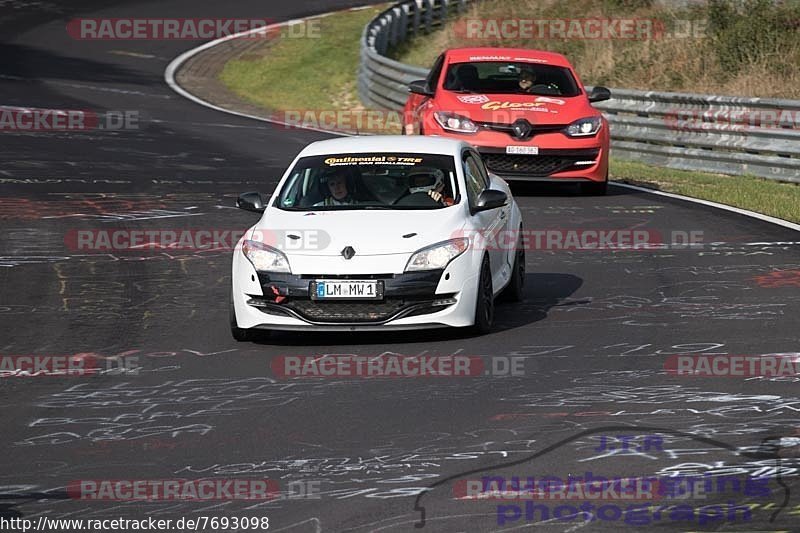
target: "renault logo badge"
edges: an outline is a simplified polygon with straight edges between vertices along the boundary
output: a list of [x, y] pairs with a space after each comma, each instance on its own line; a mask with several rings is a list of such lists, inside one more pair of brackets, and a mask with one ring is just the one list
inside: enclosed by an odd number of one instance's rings
[[355, 256], [356, 252], [355, 251], [351, 246], [347, 246], [341, 251], [341, 255], [347, 260], [351, 259]]
[[523, 139], [529, 136], [532, 129], [531, 125], [527, 120], [523, 119], [517, 119], [512, 125], [512, 129], [514, 137], [518, 139]]

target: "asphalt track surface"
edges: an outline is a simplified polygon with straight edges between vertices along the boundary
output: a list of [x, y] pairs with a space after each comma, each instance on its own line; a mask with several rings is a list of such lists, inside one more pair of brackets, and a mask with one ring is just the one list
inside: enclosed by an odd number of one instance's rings
[[[246, 228], [255, 216], [232, 208], [235, 195], [246, 190], [270, 191], [287, 163], [306, 143], [324, 136], [225, 115], [181, 99], [162, 82], [167, 62], [198, 42], [78, 42], [66, 35], [64, 21], [77, 13], [97, 17], [266, 17], [283, 20], [355, 5], [350, 2], [236, 1], [72, 2], [70, 7], [38, 2], [0, 5], [0, 104], [49, 108], [138, 111], [142, 117], [139, 130], [59, 133], [4, 132], [0, 138], [0, 354], [123, 354], [136, 358], [140, 374], [81, 377], [3, 378], [0, 382], [2, 404], [1, 517], [146, 518], [269, 516], [272, 531], [411, 531], [425, 513], [424, 531], [494, 531], [528, 527], [523, 506], [521, 518], [498, 526], [497, 503], [454, 500], [457, 481], [484, 476], [603, 475], [772, 474], [769, 495], [713, 494], [693, 507], [728, 501], [757, 503], [751, 521], [675, 521], [665, 514], [648, 526], [583, 516], [534, 524], [554, 531], [717, 530], [797, 531], [797, 458], [780, 457], [767, 444], [798, 434], [798, 379], [684, 378], [664, 374], [665, 358], [674, 353], [764, 354], [798, 352], [800, 263], [797, 232], [739, 215], [614, 187], [606, 198], [579, 197], [569, 188], [517, 190], [527, 228], [648, 229], [669, 236], [674, 231], [702, 231], [704, 247], [637, 251], [530, 250], [525, 303], [498, 305], [495, 332], [478, 339], [460, 331], [377, 334], [277, 334], [268, 342], [235, 344], [227, 329], [231, 253], [155, 252], [104, 254], [75, 252], [65, 245], [65, 234], [76, 229]], [[379, 354], [385, 353], [524, 357], [524, 376], [422, 379], [279, 379], [269, 367], [276, 355]], [[277, 479], [284, 494], [273, 502], [100, 502], [70, 499], [63, 487], [79, 479], [159, 479], [204, 477]], [[662, 435], [664, 449], [596, 451], [602, 435]], [[284, 493], [301, 482], [319, 483], [318, 499], [291, 497]]]

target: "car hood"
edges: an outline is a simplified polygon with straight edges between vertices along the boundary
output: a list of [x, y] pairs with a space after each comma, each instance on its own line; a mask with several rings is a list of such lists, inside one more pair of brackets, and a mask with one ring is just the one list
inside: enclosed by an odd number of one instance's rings
[[432, 210], [414, 210], [286, 211], [275, 208], [268, 208], [261, 220], [253, 229], [252, 238], [284, 251], [288, 255], [339, 256], [345, 247], [350, 246], [360, 256], [411, 253], [429, 245], [456, 237], [464, 225], [462, 207], [455, 206], [447, 208]]
[[475, 121], [501, 123], [511, 123], [520, 118], [524, 118], [533, 124], [552, 125], [566, 125], [580, 118], [600, 115], [598, 111], [592, 107], [583, 95], [575, 97], [542, 96], [510, 94], [459, 94], [442, 91], [442, 95], [437, 95], [435, 106], [438, 110], [454, 112], [468, 117]]

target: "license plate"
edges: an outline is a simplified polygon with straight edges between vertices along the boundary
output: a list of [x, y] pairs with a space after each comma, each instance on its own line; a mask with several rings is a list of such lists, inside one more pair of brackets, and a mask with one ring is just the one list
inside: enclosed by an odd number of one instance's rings
[[340, 299], [378, 299], [382, 298], [382, 285], [378, 281], [370, 280], [317, 280], [311, 284], [310, 290], [311, 298], [315, 300]]
[[539, 148], [535, 146], [506, 146], [506, 153], [509, 154], [534, 155], [538, 155], [539, 151]]

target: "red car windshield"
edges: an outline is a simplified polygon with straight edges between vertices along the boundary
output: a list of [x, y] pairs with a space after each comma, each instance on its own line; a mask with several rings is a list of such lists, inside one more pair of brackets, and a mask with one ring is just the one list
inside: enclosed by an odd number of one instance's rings
[[568, 97], [577, 96], [582, 93], [569, 68], [525, 62], [493, 62], [476, 62], [456, 63], [449, 65], [444, 83], [444, 90], [462, 93], [555, 95]]

